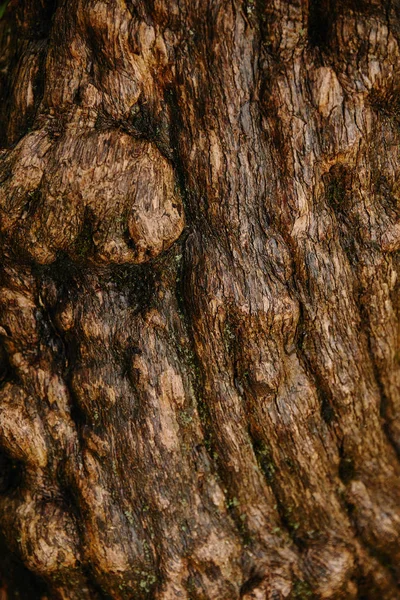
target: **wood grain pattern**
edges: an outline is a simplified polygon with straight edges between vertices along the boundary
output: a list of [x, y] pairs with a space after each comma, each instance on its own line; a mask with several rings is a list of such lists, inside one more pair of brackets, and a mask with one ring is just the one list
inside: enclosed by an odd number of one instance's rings
[[399, 260], [400, 238], [399, 164], [400, 12], [396, 2], [351, 0], [213, 0], [73, 0], [11, 0], [0, 23], [1, 148], [0, 153], [0, 242], [2, 253], [0, 292], [1, 377], [0, 402], [0, 552], [0, 598], [161, 600], [398, 599], [400, 576], [400, 327]]

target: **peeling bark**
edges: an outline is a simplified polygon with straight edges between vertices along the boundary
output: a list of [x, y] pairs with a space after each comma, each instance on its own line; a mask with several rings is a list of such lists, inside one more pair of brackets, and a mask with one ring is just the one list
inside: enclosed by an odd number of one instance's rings
[[391, 0], [241, 0], [231, 2], [110, 0], [11, 0], [0, 23], [1, 148], [0, 153], [0, 240], [3, 256], [0, 279], [0, 456], [1, 598], [210, 600], [257, 599], [398, 599], [400, 577], [400, 299], [399, 288], [400, 212], [399, 169], [400, 9]]

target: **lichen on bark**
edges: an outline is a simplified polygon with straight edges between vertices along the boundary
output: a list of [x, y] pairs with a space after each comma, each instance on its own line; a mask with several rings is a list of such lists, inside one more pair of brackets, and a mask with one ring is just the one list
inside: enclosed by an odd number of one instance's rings
[[[3, 256], [0, 285], [1, 384], [0, 395], [0, 552], [11, 554], [0, 562], [0, 591], [3, 598], [248, 600], [253, 599], [395, 599], [399, 597], [400, 531], [400, 370], [399, 287], [400, 212], [398, 180], [400, 136], [398, 122], [400, 14], [394, 1], [325, 0], [143, 1], [137, 0], [11, 0], [0, 23], [1, 148], [0, 153], [0, 240]], [[23, 572], [30, 583], [18, 583]]]

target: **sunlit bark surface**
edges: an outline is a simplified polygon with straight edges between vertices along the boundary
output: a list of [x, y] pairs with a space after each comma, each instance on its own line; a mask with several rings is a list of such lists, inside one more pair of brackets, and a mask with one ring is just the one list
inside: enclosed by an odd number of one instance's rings
[[1, 382], [0, 397], [0, 599], [36, 599], [275, 600], [291, 599], [398, 600], [400, 596], [400, 350], [400, 10], [397, 0], [11, 0], [0, 22], [1, 145], [0, 158], [0, 224], [2, 261], [0, 287]]

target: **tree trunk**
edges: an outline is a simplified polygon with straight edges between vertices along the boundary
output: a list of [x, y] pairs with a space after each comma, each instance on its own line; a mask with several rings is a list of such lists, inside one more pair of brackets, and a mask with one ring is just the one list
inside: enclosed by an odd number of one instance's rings
[[394, 0], [10, 0], [0, 23], [1, 134], [0, 203], [2, 261], [0, 299], [1, 367], [0, 446], [1, 599], [153, 599], [161, 600], [398, 599], [400, 595], [400, 291], [400, 5]]

